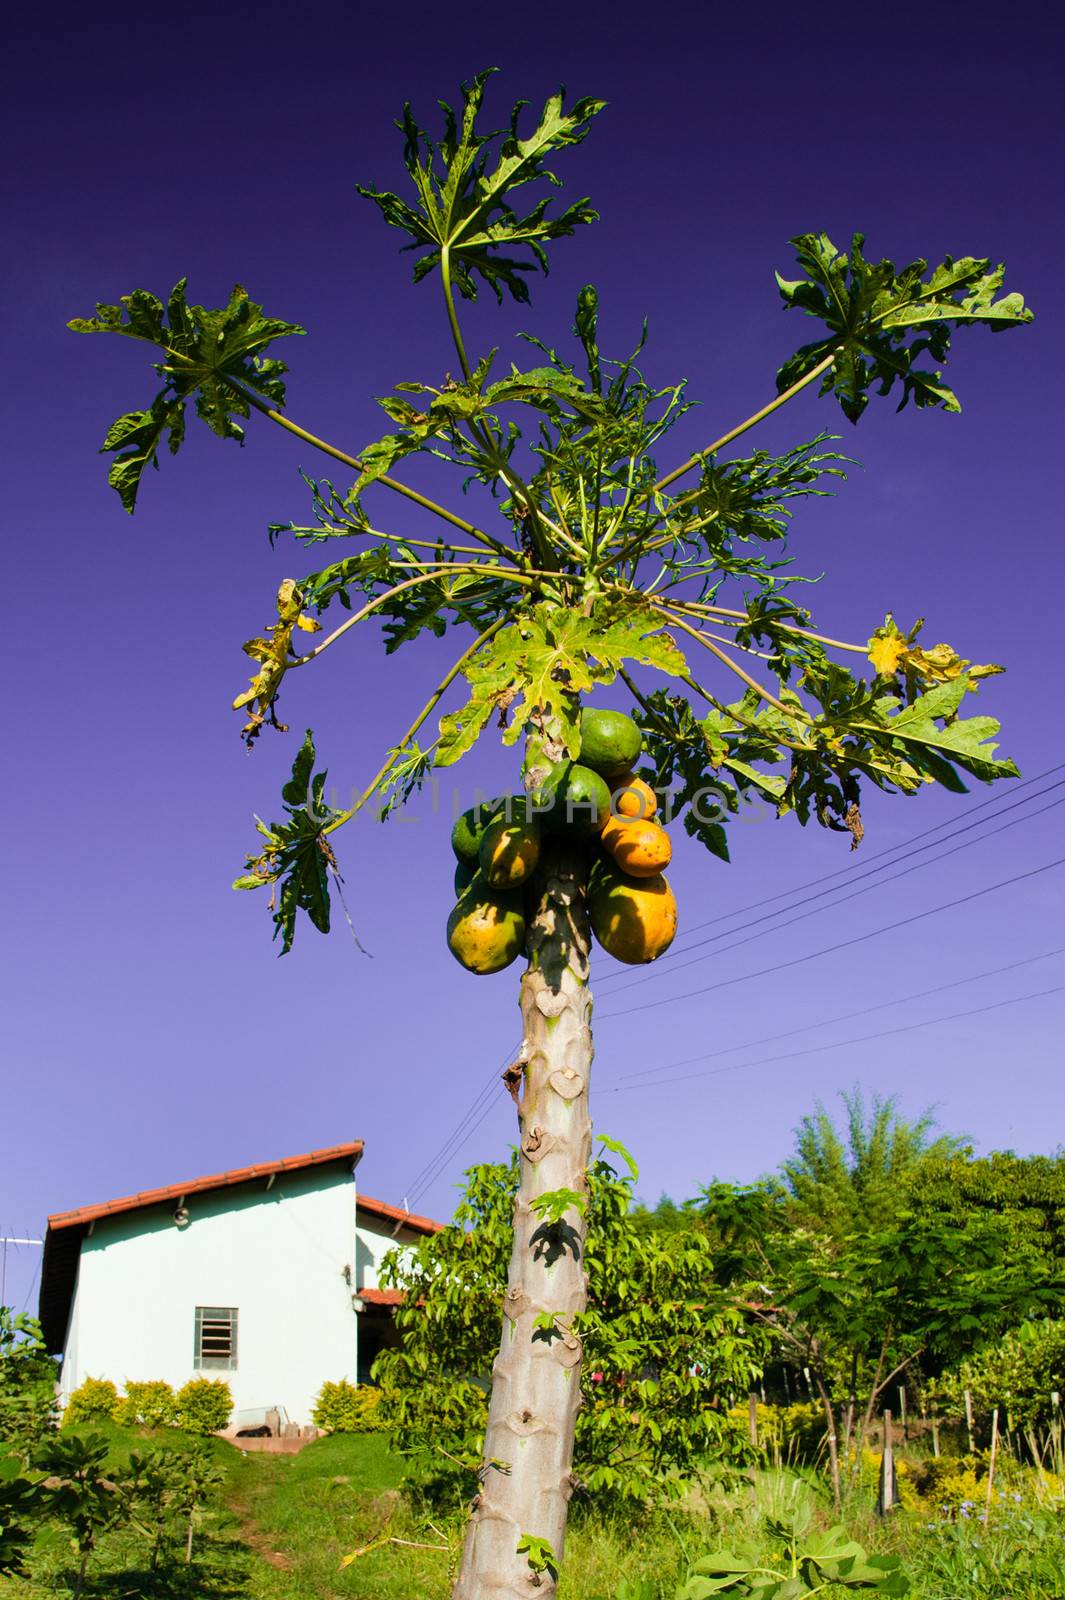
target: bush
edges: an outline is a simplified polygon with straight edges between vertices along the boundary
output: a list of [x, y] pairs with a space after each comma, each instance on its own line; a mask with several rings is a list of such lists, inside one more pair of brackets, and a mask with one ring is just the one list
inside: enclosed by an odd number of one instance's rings
[[56, 1363], [46, 1351], [39, 1323], [30, 1317], [13, 1314], [8, 1307], [0, 1306], [0, 1455], [7, 1449], [25, 1460], [55, 1425], [56, 1409], [55, 1387], [57, 1372]]
[[382, 1391], [373, 1385], [355, 1385], [344, 1379], [334, 1382], [326, 1381], [319, 1391], [312, 1414], [312, 1420], [317, 1427], [330, 1433], [363, 1433], [384, 1431], [386, 1425], [380, 1415]]
[[233, 1405], [231, 1390], [225, 1381], [201, 1378], [188, 1381], [176, 1394], [176, 1423], [188, 1432], [205, 1435], [220, 1431], [226, 1427], [229, 1421]]
[[63, 1427], [114, 1420], [119, 1404], [119, 1394], [111, 1380], [88, 1377], [68, 1398], [62, 1419]]
[[119, 1400], [115, 1415], [116, 1420], [125, 1425], [155, 1428], [175, 1425], [177, 1418], [177, 1403], [172, 1387], [163, 1380], [138, 1382], [126, 1380], [124, 1397]]
[[940, 1380], [937, 1401], [959, 1415], [963, 1409], [965, 1389], [969, 1390], [978, 1427], [986, 1433], [989, 1428], [993, 1407], [1000, 1407], [1000, 1427], [1005, 1427], [1007, 1411], [1013, 1426], [1045, 1428], [1053, 1425], [1056, 1420], [1051, 1395], [1065, 1386], [1065, 1321], [1042, 1319], [1021, 1324], [990, 1345], [963, 1361], [956, 1371]]

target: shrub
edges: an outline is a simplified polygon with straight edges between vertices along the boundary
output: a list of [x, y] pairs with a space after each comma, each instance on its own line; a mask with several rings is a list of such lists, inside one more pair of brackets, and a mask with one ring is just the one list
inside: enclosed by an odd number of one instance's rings
[[994, 1406], [1000, 1407], [1000, 1426], [1005, 1427], [1007, 1410], [1013, 1425], [1049, 1427], [1056, 1421], [1051, 1395], [1065, 1387], [1065, 1321], [1042, 1319], [1023, 1323], [961, 1363], [955, 1372], [940, 1379], [938, 1402], [960, 1415], [964, 1401], [964, 1392], [969, 1389], [977, 1424], [986, 1434]]
[[62, 1420], [63, 1426], [70, 1426], [114, 1420], [119, 1403], [118, 1390], [110, 1380], [88, 1377], [71, 1393], [67, 1401]]
[[39, 1323], [30, 1317], [13, 1314], [7, 1306], [0, 1306], [0, 1454], [6, 1449], [14, 1452], [25, 1461], [47, 1433], [55, 1427], [56, 1409], [55, 1384], [57, 1372], [56, 1364], [46, 1351]]
[[344, 1379], [334, 1382], [326, 1381], [319, 1391], [312, 1414], [312, 1419], [316, 1426], [330, 1433], [362, 1433], [383, 1431], [386, 1426], [380, 1415], [382, 1391], [373, 1385], [355, 1385]]
[[231, 1390], [225, 1381], [202, 1378], [188, 1381], [176, 1394], [177, 1424], [188, 1432], [205, 1435], [220, 1431], [226, 1427], [229, 1421], [233, 1405]]
[[177, 1419], [177, 1404], [172, 1387], [163, 1380], [138, 1382], [126, 1380], [124, 1397], [119, 1400], [115, 1414], [116, 1420], [125, 1425], [154, 1428], [174, 1425]]

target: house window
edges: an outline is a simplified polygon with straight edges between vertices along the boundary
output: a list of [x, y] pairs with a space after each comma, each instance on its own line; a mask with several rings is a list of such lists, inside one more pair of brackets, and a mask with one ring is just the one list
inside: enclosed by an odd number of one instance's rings
[[197, 1307], [195, 1312], [194, 1365], [200, 1369], [237, 1369], [238, 1308], [210, 1307]]

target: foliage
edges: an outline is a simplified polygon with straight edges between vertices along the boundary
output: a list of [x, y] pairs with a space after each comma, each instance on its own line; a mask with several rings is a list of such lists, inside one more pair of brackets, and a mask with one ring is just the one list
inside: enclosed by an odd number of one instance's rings
[[[973, 664], [948, 644], [921, 645], [919, 622], [904, 629], [891, 616], [856, 641], [830, 640], [813, 629], [788, 552], [794, 517], [838, 485], [848, 463], [824, 431], [775, 453], [726, 454], [738, 438], [818, 379], [856, 422], [874, 388], [923, 407], [959, 408], [940, 371], [954, 329], [979, 323], [998, 332], [1031, 320], [1019, 294], [1002, 294], [1003, 270], [973, 256], [896, 266], [866, 259], [860, 233], [843, 253], [822, 233], [794, 238], [801, 277], [778, 280], [784, 303], [824, 325], [779, 371], [779, 397], [666, 471], [658, 464], [662, 444], [693, 410], [684, 381], [652, 382], [640, 369], [645, 333], [631, 354], [612, 359], [598, 345], [598, 295], [591, 284], [578, 291], [571, 346], [523, 333], [538, 365], [501, 365], [497, 350], [467, 352], [454, 295], [474, 299], [481, 284], [526, 303], [530, 273], [547, 269], [549, 249], [597, 216], [586, 199], [554, 207], [555, 162], [584, 140], [603, 102], [552, 95], [533, 126], [519, 104], [502, 130], [483, 126], [484, 72], [464, 86], [458, 110], [442, 102], [443, 133], [430, 135], [407, 106], [401, 119], [408, 196], [364, 185], [359, 190], [416, 253], [414, 279], [438, 278], [458, 371], [404, 380], [380, 401], [390, 427], [354, 457], [298, 427], [284, 414], [283, 363], [265, 353], [274, 340], [303, 330], [265, 312], [240, 289], [218, 310], [187, 304], [183, 279], [165, 305], [143, 289], [70, 324], [75, 330], [131, 336], [157, 348], [163, 386], [148, 409], [127, 413], [106, 434], [113, 484], [131, 511], [145, 464], [181, 444], [188, 400], [216, 435], [236, 439], [253, 408], [352, 471], [348, 488], [310, 478], [310, 520], [272, 524], [271, 533], [340, 551], [326, 566], [284, 583], [269, 630], [245, 645], [258, 671], [234, 704], [251, 709], [244, 731], [250, 742], [275, 715], [279, 688], [356, 624], [379, 619], [388, 651], [428, 633], [464, 632], [463, 649], [357, 801], [344, 812], [323, 810], [309, 735], [296, 762], [286, 822], [272, 826], [237, 887], [271, 886], [275, 927], [288, 951], [300, 910], [326, 932], [335, 832], [375, 795], [387, 817], [437, 766], [455, 763], [493, 726], [508, 744], [526, 738], [526, 785], [534, 789], [561, 754], [575, 754], [580, 696], [620, 677], [633, 696], [658, 784], [672, 785], [688, 831], [727, 861], [729, 819], [752, 797], [861, 841], [861, 785], [912, 795], [931, 782], [955, 791], [1017, 772], [995, 754], [993, 719], [962, 714], [970, 693], [999, 667]], [[419, 454], [472, 492], [468, 517], [391, 476], [393, 466]], [[435, 539], [384, 526], [368, 506], [384, 489], [437, 518]], [[350, 616], [305, 656], [293, 643], [336, 600]], [[465, 704], [438, 711], [449, 686], [464, 680]], [[667, 676], [665, 688], [636, 681], [648, 670]], [[722, 681], [704, 683], [692, 652]], [[435, 713], [436, 737], [419, 736]]]
[[112, 1380], [95, 1378], [89, 1376], [70, 1394], [63, 1411], [62, 1422], [65, 1428], [114, 1420], [119, 1404], [119, 1394]]
[[171, 1384], [161, 1380], [139, 1382], [127, 1380], [125, 1386], [125, 1394], [119, 1401], [114, 1413], [115, 1420], [126, 1426], [137, 1425], [149, 1428], [156, 1428], [175, 1425], [177, 1418], [177, 1403]]
[[39, 1488], [45, 1514], [65, 1527], [78, 1565], [73, 1592], [76, 1600], [83, 1588], [87, 1564], [101, 1535], [120, 1521], [125, 1513], [122, 1477], [107, 1468], [108, 1439], [101, 1433], [76, 1433], [63, 1430], [41, 1445], [33, 1457], [33, 1465], [46, 1475]]
[[899, 1557], [870, 1555], [838, 1525], [822, 1531], [813, 1531], [808, 1507], [784, 1521], [767, 1520], [766, 1531], [777, 1547], [768, 1553], [762, 1542], [715, 1552], [695, 1561], [693, 1577], [677, 1591], [677, 1600], [709, 1600], [716, 1595], [752, 1596], [757, 1600], [797, 1600], [804, 1595], [818, 1593], [833, 1585], [842, 1590], [873, 1590], [882, 1595], [905, 1595], [910, 1584], [900, 1569]]
[[210, 1504], [225, 1480], [225, 1473], [213, 1458], [205, 1443], [200, 1443], [184, 1454], [175, 1481], [171, 1504], [175, 1513], [184, 1519], [186, 1532], [185, 1545], [185, 1563], [191, 1563], [195, 1532], [202, 1524]]
[[0, 1459], [0, 1575], [10, 1575], [22, 1571], [33, 1540], [39, 1505], [39, 1495], [36, 1483], [25, 1474], [22, 1462], [15, 1455], [2, 1455]]
[[[1024, 1322], [1005, 1333], [1000, 1339], [963, 1360], [955, 1370], [940, 1377], [936, 1401], [959, 1412], [966, 1389], [971, 1395], [974, 1417], [985, 1430], [990, 1424], [992, 1409], [1000, 1408], [1000, 1424], [1005, 1428], [1008, 1416], [1012, 1425], [1030, 1428], [1045, 1428], [1061, 1422], [1060, 1398], [1065, 1392], [1065, 1321], [1045, 1319]], [[1051, 1396], [1060, 1396], [1056, 1407]]]
[[312, 1414], [312, 1419], [316, 1426], [330, 1433], [359, 1433], [381, 1431], [385, 1425], [381, 1419], [382, 1397], [380, 1389], [368, 1384], [356, 1385], [342, 1379], [336, 1382], [324, 1381], [317, 1397]]
[[0, 1447], [26, 1458], [55, 1423], [57, 1366], [46, 1350], [39, 1323], [34, 1319], [0, 1305]]
[[934, 1124], [930, 1112], [911, 1122], [897, 1115], [897, 1099], [875, 1097], [867, 1113], [860, 1092], [842, 1093], [845, 1127], [842, 1136], [820, 1102], [814, 1115], [804, 1116], [796, 1132], [796, 1153], [781, 1164], [781, 1176], [791, 1199], [791, 1213], [798, 1222], [814, 1228], [822, 1226], [843, 1234], [858, 1227], [888, 1223], [897, 1212], [907, 1183], [930, 1162], [950, 1159], [958, 1153], [961, 1142], [950, 1135], [930, 1136]]
[[[758, 1372], [759, 1342], [713, 1284], [713, 1264], [706, 1236], [698, 1232], [665, 1238], [639, 1230], [632, 1225], [631, 1195], [636, 1168], [622, 1176], [602, 1153], [588, 1172], [588, 1309], [569, 1327], [546, 1311], [541, 1317], [538, 1338], [580, 1340], [584, 1350], [574, 1463], [575, 1475], [594, 1503], [638, 1503], [683, 1489], [677, 1473], [691, 1473], [706, 1452], [747, 1455], [717, 1398], [731, 1387], [745, 1393]], [[468, 1494], [484, 1420], [488, 1376], [499, 1339], [499, 1305], [505, 1289], [517, 1164], [473, 1167], [453, 1223], [403, 1255], [392, 1254], [383, 1267], [384, 1280], [406, 1292], [405, 1304], [395, 1312], [403, 1347], [381, 1352], [373, 1372], [383, 1391], [382, 1410], [400, 1448], [418, 1453], [420, 1478], [434, 1493]]]
[[175, 1398], [178, 1425], [189, 1433], [206, 1435], [223, 1430], [229, 1422], [233, 1404], [230, 1387], [224, 1380], [192, 1379], [178, 1390]]
[[1022, 1157], [1006, 1150], [975, 1158], [969, 1150], [925, 1161], [910, 1176], [907, 1187], [911, 1206], [960, 1221], [968, 1216], [995, 1216], [1010, 1238], [1010, 1250], [1035, 1251], [1050, 1270], [1065, 1271], [1065, 1155]]
[[1061, 1591], [1061, 1574], [1065, 1567], [1065, 1517], [1061, 1505], [1030, 1509], [1011, 1503], [997, 1504], [990, 1517], [975, 1508], [969, 1516], [948, 1517], [923, 1524], [911, 1546], [911, 1560], [920, 1570], [920, 1594], [934, 1600], [943, 1595], [958, 1600], [1055, 1600]]
[[171, 1510], [182, 1486], [184, 1476], [183, 1457], [172, 1449], [131, 1450], [128, 1466], [128, 1476], [122, 1488], [132, 1523], [148, 1542], [150, 1570], [154, 1571], [166, 1553], [171, 1531]]

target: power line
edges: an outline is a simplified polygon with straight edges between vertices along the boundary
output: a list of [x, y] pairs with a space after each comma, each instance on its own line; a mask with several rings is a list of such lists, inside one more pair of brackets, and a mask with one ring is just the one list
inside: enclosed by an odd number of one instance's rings
[[[852, 870], [848, 866], [779, 891], [774, 894], [693, 925], [685, 931], [684, 937], [720, 922], [756, 909], [810, 888], [815, 888], [834, 878], [851, 875]], [[865, 856], [866, 862], [895, 854], [899, 850], [952, 826], [953, 819], [948, 819], [901, 841], [898, 845], [890, 846]], [[1009, 792], [1014, 794], [1021, 789], [1027, 788], [1060, 771], [1065, 770], [1065, 761], [1014, 785]], [[966, 816], [997, 804], [1004, 796], [995, 795], [966, 808]], [[1028, 799], [1039, 798], [1030, 795]]]
[[[737, 948], [756, 939], [770, 934], [828, 910], [833, 910], [850, 900], [943, 860], [956, 853], [984, 842], [998, 834], [1022, 823], [1030, 821], [1065, 802], [1065, 797], [1061, 797], [1045, 806], [1004, 823], [975, 838], [943, 851], [926, 861], [917, 863], [878, 881], [856, 889], [826, 904], [803, 910], [796, 916], [784, 921], [774, 922], [773, 920], [788, 911], [796, 909], [795, 905], [782, 907], [775, 911], [765, 913], [760, 917], [708, 937], [678, 954], [687, 955], [692, 950], [727, 939], [732, 941], [735, 935], [762, 922], [771, 921], [772, 925], [751, 936], [751, 938], [738, 941], [732, 947]], [[654, 970], [642, 977], [631, 978], [630, 982], [622, 985], [611, 993], [619, 993], [653, 980], [661, 976], [661, 963], [670, 961], [673, 957], [667, 953], [656, 966]], [[706, 959], [717, 952], [711, 951], [705, 956], [694, 956], [667, 970], [670, 974]], [[1065, 779], [1058, 784], [1052, 785], [1048, 789], [1015, 804], [1024, 805], [1057, 787], [1065, 786]], [[837, 894], [840, 886], [822, 891], [822, 894], [809, 897], [814, 900], [821, 899], [825, 895]], [[925, 845], [905, 856], [899, 857], [899, 861], [907, 859], [909, 854], [917, 854], [933, 847]], [[860, 874], [859, 880], [885, 870], [881, 867], [870, 869], [870, 873]], [[622, 975], [622, 971], [605, 975], [601, 982]], [[970, 824], [969, 828], [982, 825], [993, 817], [978, 824]], [[898, 862], [888, 862], [886, 866], [898, 865]], [[962, 828], [959, 832], [969, 831]]]
[[794, 967], [824, 955], [840, 951], [925, 919], [942, 911], [977, 900], [988, 894], [1039, 875], [1065, 864], [1064, 856], [1037, 867], [909, 916], [837, 942], [829, 946], [758, 969], [675, 995], [649, 1001], [601, 1016], [598, 1021], [610, 1020], [644, 1010], [671, 1004]]
[[713, 1051], [682, 1058], [650, 1068], [642, 1068], [630, 1073], [620, 1075], [619, 1082], [631, 1078], [647, 1078], [696, 1062], [711, 1060], [742, 1050], [800, 1035], [818, 1028], [831, 1026], [887, 1008], [920, 1000], [962, 986], [1000, 975], [1065, 953], [1065, 945], [1005, 965], [964, 976], [955, 980], [858, 1009], [770, 1035], [747, 1040]]
[[514, 1057], [515, 1051], [508, 1051], [507, 1055], [478, 1093], [458, 1123], [442, 1144], [423, 1166], [406, 1191], [409, 1200], [414, 1200], [432, 1184], [446, 1163], [466, 1141], [472, 1130], [466, 1126], [484, 1105], [484, 1116], [494, 1101], [493, 1090], [498, 1088], [500, 1074]]
[[890, 1037], [945, 1022], [973, 1017], [1051, 995], [1065, 992], [1065, 985], [1059, 985], [1045, 990], [992, 1003], [985, 1006], [962, 1011], [824, 1045], [815, 1045], [796, 1051], [681, 1075], [654, 1085], [647, 1083], [635, 1083], [614, 1088], [605, 1092], [618, 1093], [641, 1088], [654, 1087], [659, 1088], [693, 1079], [735, 1071], [780, 1061], [789, 1061], [813, 1054]]

